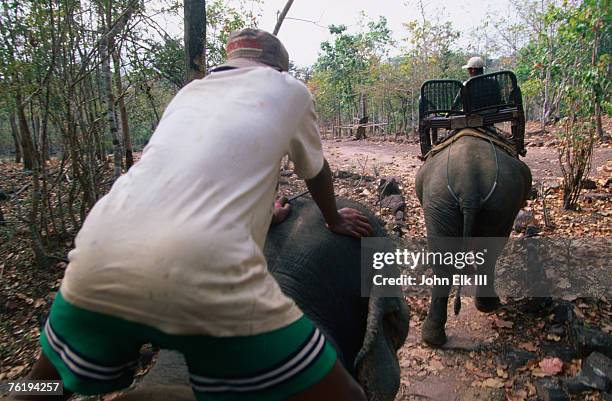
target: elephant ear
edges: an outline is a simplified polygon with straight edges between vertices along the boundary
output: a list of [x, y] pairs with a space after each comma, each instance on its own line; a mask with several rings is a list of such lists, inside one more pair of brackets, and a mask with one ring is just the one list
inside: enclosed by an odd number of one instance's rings
[[363, 388], [369, 401], [393, 401], [399, 389], [400, 381], [400, 368], [397, 356], [397, 351], [403, 344], [407, 336], [409, 327], [409, 309], [403, 297], [380, 297], [372, 296], [369, 300], [367, 325], [363, 345], [356, 358], [354, 366], [358, 381]]

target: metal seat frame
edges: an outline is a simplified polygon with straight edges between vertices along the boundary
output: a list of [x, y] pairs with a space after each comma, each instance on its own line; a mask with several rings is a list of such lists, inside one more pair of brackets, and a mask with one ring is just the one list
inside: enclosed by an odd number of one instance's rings
[[[525, 118], [521, 92], [516, 80], [515, 74], [511, 71], [501, 71], [482, 75], [471, 78], [464, 84], [457, 80], [427, 80], [421, 87], [419, 102], [419, 133], [422, 156], [425, 156], [437, 141], [437, 129], [444, 129], [457, 131], [464, 128], [482, 128], [489, 127], [497, 123], [506, 122], [511, 122], [511, 135], [508, 139], [513, 143], [518, 154], [524, 156], [526, 152], [524, 146]], [[476, 108], [474, 96], [478, 96], [478, 87], [486, 81], [497, 81], [503, 79], [509, 79], [511, 89], [505, 101], [499, 104], [488, 104], [482, 107]], [[461, 108], [454, 108], [457, 99], [461, 101]], [[448, 93], [454, 93], [460, 95], [452, 99], [449, 98]], [[440, 93], [444, 93], [442, 97], [436, 96]]]

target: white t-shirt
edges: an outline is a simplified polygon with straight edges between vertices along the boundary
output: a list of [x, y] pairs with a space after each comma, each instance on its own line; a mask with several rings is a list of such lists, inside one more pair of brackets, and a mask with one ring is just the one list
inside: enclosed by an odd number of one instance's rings
[[268, 271], [262, 251], [272, 215], [271, 206], [275, 198], [281, 158], [288, 153], [300, 178], [309, 179], [320, 173], [324, 161], [312, 97], [304, 84], [287, 74], [265, 67], [250, 67], [214, 73], [204, 79], [193, 81], [182, 89], [169, 104], [140, 161], [116, 181], [109, 193], [94, 206], [78, 234], [61, 289], [64, 298], [77, 306], [152, 326], [168, 333], [225, 336], [253, 335], [283, 327], [297, 320], [302, 314], [293, 301], [282, 294], [277, 283]]

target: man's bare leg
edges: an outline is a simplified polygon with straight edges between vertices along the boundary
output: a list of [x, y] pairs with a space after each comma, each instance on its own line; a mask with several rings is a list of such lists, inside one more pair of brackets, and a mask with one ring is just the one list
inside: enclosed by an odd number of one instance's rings
[[287, 401], [367, 401], [363, 390], [338, 361], [329, 373], [320, 382], [301, 393], [287, 399]]

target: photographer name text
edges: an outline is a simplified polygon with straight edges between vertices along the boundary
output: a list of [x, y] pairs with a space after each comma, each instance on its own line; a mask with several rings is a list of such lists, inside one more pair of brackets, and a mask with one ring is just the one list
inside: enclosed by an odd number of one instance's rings
[[487, 286], [487, 276], [477, 274], [473, 275], [457, 274], [450, 276], [451, 277], [445, 276], [441, 277], [436, 275], [421, 275], [420, 279], [416, 277], [408, 275], [401, 275], [397, 277], [386, 277], [383, 275], [379, 274], [373, 276], [373, 284], [377, 286], [448, 286], [452, 285], [455, 286], [459, 285], [464, 286]]

